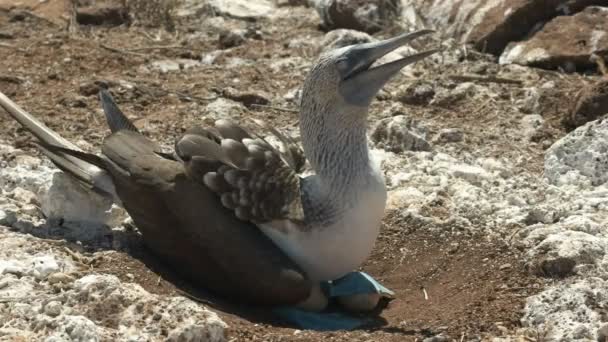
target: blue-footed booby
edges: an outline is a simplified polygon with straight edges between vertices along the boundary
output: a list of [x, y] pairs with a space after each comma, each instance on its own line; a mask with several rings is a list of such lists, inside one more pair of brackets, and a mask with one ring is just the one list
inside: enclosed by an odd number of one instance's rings
[[[437, 52], [432, 50], [401, 58], [385, 64], [372, 66], [382, 57], [414, 39], [433, 31], [423, 30], [380, 41], [343, 47], [322, 54], [312, 67], [304, 83], [300, 112], [300, 125], [303, 153], [315, 173], [304, 178], [298, 174], [304, 163], [302, 152], [293, 141], [271, 127], [267, 127], [282, 143], [282, 149], [275, 148], [260, 136], [230, 121], [219, 119], [212, 128], [195, 127], [188, 130], [176, 141], [173, 153], [163, 152], [158, 144], [143, 136], [120, 110], [107, 90], [101, 90], [100, 99], [112, 134], [105, 138], [100, 156], [84, 152], [58, 135], [0, 93], [0, 105], [37, 137], [43, 152], [60, 168], [88, 187], [105, 196], [110, 196], [130, 214], [148, 247], [179, 273], [213, 291], [235, 299], [266, 305], [297, 305], [308, 310], [322, 310], [328, 302], [319, 284], [337, 279], [358, 268], [370, 254], [378, 234], [387, 196], [382, 172], [369, 156], [366, 133], [366, 124], [369, 105], [383, 85], [404, 67]], [[362, 301], [360, 295], [340, 301], [347, 307], [357, 308]]]

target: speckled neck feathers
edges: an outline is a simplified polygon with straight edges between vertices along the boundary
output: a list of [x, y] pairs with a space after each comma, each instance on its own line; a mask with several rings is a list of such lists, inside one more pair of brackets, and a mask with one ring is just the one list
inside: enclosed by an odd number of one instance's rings
[[366, 134], [367, 107], [352, 106], [344, 102], [326, 87], [319, 87], [324, 81], [322, 76], [331, 77], [331, 75], [319, 75], [312, 72], [304, 84], [302, 100], [300, 123], [302, 143], [306, 156], [317, 176], [307, 178], [302, 184], [302, 192], [305, 215], [308, 223], [325, 225], [338, 218], [344, 210], [355, 205], [360, 195], [365, 192], [373, 172], [370, 163]]

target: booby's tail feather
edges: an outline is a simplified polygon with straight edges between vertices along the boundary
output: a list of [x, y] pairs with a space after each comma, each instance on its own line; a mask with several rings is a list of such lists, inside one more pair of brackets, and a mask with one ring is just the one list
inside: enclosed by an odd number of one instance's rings
[[82, 151], [79, 147], [73, 144], [59, 135], [33, 116], [21, 108], [2, 93], [0, 91], [0, 107], [4, 108], [12, 117], [39, 140], [38, 144], [41, 148], [42, 153], [46, 155], [58, 168], [69, 174], [88, 187], [104, 195], [117, 199], [113, 183], [107, 172], [103, 170], [100, 164], [91, 162], [90, 156], [98, 157]]

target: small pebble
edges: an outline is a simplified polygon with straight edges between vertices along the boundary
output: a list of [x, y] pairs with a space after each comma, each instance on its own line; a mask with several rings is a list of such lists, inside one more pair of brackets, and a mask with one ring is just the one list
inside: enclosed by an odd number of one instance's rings
[[62, 304], [58, 301], [51, 301], [45, 305], [44, 309], [44, 313], [49, 316], [54, 317], [58, 316], [61, 314], [62, 308]]
[[459, 129], [455, 128], [449, 128], [447, 129], [443, 129], [439, 132], [438, 141], [448, 143], [460, 142], [463, 141], [464, 137], [464, 133]]

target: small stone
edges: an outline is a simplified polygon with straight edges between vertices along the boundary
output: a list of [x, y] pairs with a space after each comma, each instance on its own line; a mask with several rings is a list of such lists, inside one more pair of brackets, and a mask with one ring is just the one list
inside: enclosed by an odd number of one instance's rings
[[444, 129], [440, 130], [437, 140], [440, 142], [449, 143], [461, 142], [464, 138], [464, 134], [460, 129], [454, 128], [446, 128], [448, 129]]
[[15, 157], [15, 162], [17, 165], [21, 165], [29, 167], [30, 169], [34, 169], [40, 166], [42, 162], [42, 160], [38, 158], [31, 156], [23, 154]]
[[80, 95], [85, 96], [90, 96], [97, 95], [100, 89], [100, 86], [94, 82], [84, 82], [86, 83], [81, 83], [79, 86], [79, 91]]
[[231, 100], [223, 98], [219, 98], [214, 101], [208, 104], [205, 109], [205, 115], [211, 116], [217, 119], [227, 119], [239, 115], [246, 109], [241, 103]]
[[484, 180], [489, 178], [488, 174], [483, 168], [476, 166], [464, 164], [457, 164], [450, 167], [450, 171], [453, 176], [457, 178], [460, 178], [474, 185], [480, 186]]
[[448, 90], [445, 89], [437, 90], [434, 97], [430, 103], [435, 105], [448, 108], [451, 106], [473, 94], [476, 92], [477, 87], [474, 83], [470, 82], [464, 82], [455, 87], [454, 89]]
[[25, 205], [21, 206], [21, 213], [25, 214], [32, 217], [37, 217], [40, 212], [40, 211], [39, 207], [33, 204], [23, 204]]
[[249, 107], [253, 105], [266, 105], [270, 104], [269, 94], [265, 94], [259, 91], [240, 91], [236, 89], [231, 87], [227, 87], [222, 90], [222, 94], [225, 98], [239, 102], [244, 104], [245, 106]]
[[267, 0], [258, 0], [254, 1], [246, 0], [208, 0], [207, 2], [214, 12], [221, 16], [238, 19], [247, 20], [256, 20], [270, 15], [275, 8], [273, 3]]
[[326, 29], [344, 28], [357, 30], [372, 33], [376, 32], [397, 22], [401, 13], [401, 1], [397, 0], [319, 0], [314, 3], [316, 9], [321, 18], [322, 24]]
[[38, 203], [36, 194], [28, 190], [26, 190], [20, 187], [16, 187], [11, 193], [9, 196], [20, 203], [25, 204], [29, 204]]
[[535, 114], [530, 114], [524, 116], [521, 120], [521, 126], [523, 135], [530, 139], [537, 135], [537, 134], [542, 128], [545, 120], [541, 115]]
[[38, 257], [33, 259], [33, 269], [32, 273], [36, 279], [41, 280], [46, 279], [46, 277], [55, 272], [59, 272], [59, 266], [57, 262], [53, 256], [44, 256]]
[[220, 48], [225, 49], [235, 47], [243, 44], [246, 40], [245, 34], [246, 30], [223, 30], [219, 33], [218, 42]]
[[509, 263], [505, 263], [507, 264], [504, 264], [500, 266], [499, 267], [500, 271], [501, 270], [511, 269], [512, 267], [513, 266]]
[[450, 341], [450, 338], [447, 336], [442, 334], [431, 337], [423, 339], [423, 342], [446, 342]]
[[93, 6], [79, 7], [76, 12], [76, 21], [82, 25], [93, 25], [116, 26], [129, 23], [130, 21], [128, 10], [125, 6], [119, 5], [110, 6], [106, 5], [99, 5], [97, 6]]
[[60, 272], [56, 272], [51, 274], [47, 277], [47, 282], [48, 280], [49, 284], [53, 284], [64, 283], [64, 284], [73, 282], [75, 279], [71, 276], [67, 274]]
[[171, 59], [159, 60], [151, 62], [148, 66], [151, 69], [157, 71], [161, 73], [166, 73], [174, 71], [180, 71], [199, 66], [203, 63], [195, 60], [189, 59], [177, 58], [179, 59]]
[[400, 89], [396, 95], [396, 99], [401, 102], [406, 104], [415, 105], [428, 105], [435, 95], [435, 91], [432, 85], [428, 83], [422, 81], [418, 81], [409, 85], [404, 88]]
[[73, 97], [65, 97], [63, 98], [58, 102], [62, 105], [67, 107], [78, 108], [86, 108], [87, 106], [86, 98], [82, 96], [75, 96]]
[[23, 276], [26, 272], [26, 269], [23, 267], [15, 265], [7, 265], [3, 270], [1, 273], [2, 274], [12, 274], [18, 277], [19, 277]]
[[57, 301], [50, 301], [45, 305], [44, 309], [44, 313], [49, 316], [54, 317], [58, 316], [60, 315], [62, 310], [62, 306], [61, 302]]
[[405, 151], [427, 151], [431, 150], [431, 146], [426, 139], [426, 129], [413, 120], [402, 115], [398, 115], [390, 118], [380, 120], [372, 130], [370, 138], [375, 145], [388, 151], [397, 153]]

